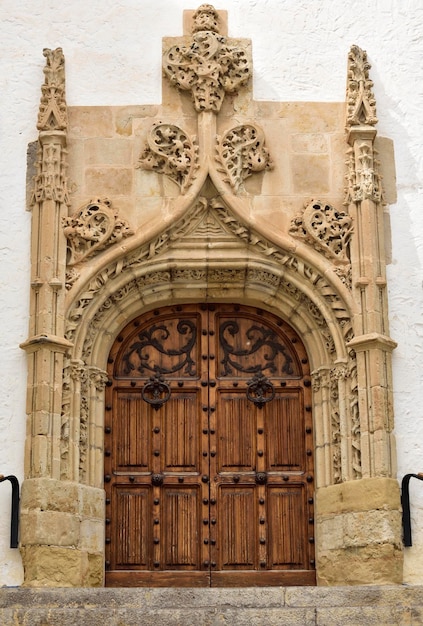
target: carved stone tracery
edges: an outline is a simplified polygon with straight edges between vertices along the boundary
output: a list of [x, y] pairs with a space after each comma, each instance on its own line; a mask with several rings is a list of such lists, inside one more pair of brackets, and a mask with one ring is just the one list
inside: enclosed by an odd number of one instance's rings
[[376, 103], [373, 91], [373, 83], [369, 76], [369, 71], [371, 67], [367, 59], [367, 52], [353, 44], [348, 56], [347, 85], [347, 127], [363, 124], [374, 126], [377, 122], [376, 111]]
[[106, 198], [91, 200], [72, 216], [64, 218], [63, 223], [64, 232], [68, 242], [68, 255], [67, 265], [71, 266], [82, 261], [127, 237], [134, 233], [125, 220], [119, 218], [117, 209], [113, 208], [112, 202]]
[[230, 183], [236, 192], [238, 192], [244, 181], [255, 172], [272, 169], [273, 165], [268, 151], [264, 146], [264, 132], [256, 125], [250, 123], [237, 126], [230, 129], [221, 137], [217, 136], [216, 155], [216, 159], [221, 166], [220, 169], [225, 175], [224, 180]]
[[185, 193], [188, 188], [192, 183], [195, 177], [195, 173], [198, 168], [198, 145], [195, 137], [191, 138], [182, 129], [175, 125], [171, 124], [158, 123], [153, 126], [148, 135], [148, 147], [145, 148], [139, 159], [138, 167], [145, 170], [149, 170], [164, 174], [178, 185], [182, 194]]
[[46, 48], [42, 51], [47, 63], [44, 68], [45, 83], [42, 86], [42, 94], [39, 111], [37, 127], [39, 131], [63, 130], [67, 130], [67, 112], [65, 96], [65, 61], [62, 49], [60, 48], [52, 50]]
[[228, 44], [226, 38], [217, 34], [218, 24], [218, 18], [217, 13], [211, 5], [202, 5], [195, 14], [194, 21], [193, 35], [189, 46], [177, 45], [172, 47], [164, 55], [163, 66], [164, 72], [172, 84], [181, 90], [191, 91], [196, 111], [200, 112], [205, 111], [219, 112], [226, 92], [231, 94], [247, 83], [251, 75], [250, 65], [245, 51], [242, 47]]
[[334, 258], [347, 263], [349, 262], [349, 243], [353, 229], [351, 217], [344, 211], [337, 210], [329, 204], [313, 200], [310, 203], [306, 204], [303, 213], [296, 216], [291, 223], [290, 233], [297, 237], [302, 238], [330, 258]]

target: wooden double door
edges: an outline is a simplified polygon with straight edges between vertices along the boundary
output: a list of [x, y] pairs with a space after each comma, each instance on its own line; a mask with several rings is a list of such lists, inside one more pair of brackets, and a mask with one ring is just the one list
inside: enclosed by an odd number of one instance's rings
[[225, 586], [314, 584], [313, 451], [309, 365], [304, 346], [292, 328], [272, 314], [246, 306], [222, 304], [188, 304], [154, 310], [132, 321], [118, 336], [110, 353], [105, 416], [106, 564], [106, 584], [110, 586]]

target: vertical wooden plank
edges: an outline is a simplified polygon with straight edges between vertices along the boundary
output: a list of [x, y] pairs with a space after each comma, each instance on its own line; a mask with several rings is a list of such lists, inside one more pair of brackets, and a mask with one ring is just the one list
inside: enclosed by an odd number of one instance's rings
[[161, 542], [162, 546], [162, 569], [200, 569], [199, 551], [199, 528], [200, 490], [198, 485], [188, 487], [170, 486], [162, 488]]
[[264, 406], [265, 418], [265, 426], [266, 442], [268, 465], [267, 469], [272, 471], [277, 470], [299, 470], [304, 469], [305, 455], [305, 440], [304, 413], [299, 391], [290, 390], [289, 393], [279, 392], [272, 402]]
[[217, 411], [216, 415], [218, 472], [243, 470], [248, 471], [255, 469], [256, 441], [255, 410], [245, 397], [245, 391], [232, 391], [221, 390], [217, 395]]
[[199, 412], [198, 389], [181, 392], [175, 390], [169, 400], [162, 408], [163, 413], [162, 430], [163, 467], [165, 471], [199, 471], [199, 451], [201, 423], [199, 419]]
[[118, 390], [117, 395], [114, 413], [115, 451], [114, 457], [117, 468], [123, 468], [128, 467], [147, 468], [149, 463], [149, 457], [151, 445], [151, 435], [152, 431], [151, 422], [151, 416], [152, 410], [141, 398], [139, 392], [122, 391]]
[[219, 491], [219, 497], [217, 527], [217, 544], [219, 548], [217, 564], [217, 569], [252, 569], [257, 568], [258, 541], [257, 536], [257, 520], [254, 487], [246, 485], [244, 486], [222, 485]]
[[114, 531], [112, 541], [115, 560], [112, 564], [117, 568], [133, 567], [144, 568], [149, 567], [149, 546], [151, 546], [149, 523], [150, 519], [149, 510], [151, 508], [149, 488], [143, 487], [134, 488], [123, 486], [118, 486], [114, 488], [113, 509], [116, 519], [112, 521]]
[[307, 536], [305, 522], [304, 488], [301, 484], [297, 486], [275, 486], [269, 487], [267, 496], [268, 504], [268, 564], [269, 568], [283, 568], [287, 569], [294, 568], [301, 569], [306, 568]]

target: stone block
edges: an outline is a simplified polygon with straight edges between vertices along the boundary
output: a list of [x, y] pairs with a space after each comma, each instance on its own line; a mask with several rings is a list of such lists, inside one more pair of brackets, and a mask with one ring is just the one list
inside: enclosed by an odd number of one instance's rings
[[348, 624], [348, 626], [410, 626], [413, 624], [411, 610], [407, 608], [388, 607], [384, 606], [370, 608], [362, 606], [354, 608], [349, 607], [341, 608], [317, 608], [316, 613], [316, 626], [338, 626], [341, 624]]
[[80, 505], [79, 510], [81, 517], [104, 519], [104, 515], [105, 499], [104, 490], [84, 485], [78, 485], [78, 493]]
[[80, 524], [80, 533], [78, 547], [89, 552], [101, 552], [104, 548], [104, 520], [97, 521], [89, 519], [87, 520], [82, 520]]
[[394, 545], [400, 546], [401, 531], [401, 513], [398, 511], [379, 511], [371, 511], [345, 514], [342, 516], [343, 520], [343, 541], [345, 547], [353, 547], [369, 545], [375, 543], [390, 543]]
[[97, 168], [86, 168], [85, 175], [85, 190], [87, 195], [95, 197], [100, 193], [103, 195], [122, 195], [132, 193], [132, 169], [111, 167]]
[[140, 119], [155, 117], [158, 113], [158, 105], [145, 105], [143, 106], [138, 106], [120, 107], [114, 110], [115, 132], [119, 135], [124, 136], [128, 136], [132, 135], [136, 127], [136, 121]]
[[328, 143], [327, 136], [321, 133], [299, 133], [291, 135], [291, 147], [293, 152], [300, 153], [328, 153]]
[[317, 579], [318, 585], [397, 584], [402, 582], [402, 567], [403, 563], [402, 552], [390, 544], [374, 544], [362, 547], [328, 551], [324, 553], [318, 550], [317, 561]]
[[279, 117], [284, 118], [288, 122], [291, 132], [307, 133], [338, 132], [344, 125], [344, 103], [313, 103], [287, 102], [280, 104], [279, 111]]
[[32, 545], [69, 546], [77, 546], [79, 541], [80, 522], [78, 517], [73, 514], [54, 511], [37, 511], [33, 510], [21, 515], [21, 527], [20, 536], [22, 544], [26, 546]]
[[118, 139], [108, 138], [91, 138], [84, 141], [85, 159], [87, 165], [109, 165], [132, 166], [132, 142], [128, 140], [119, 138]]
[[102, 587], [104, 584], [104, 555], [102, 551], [100, 554], [88, 554], [88, 567], [84, 578], [82, 583], [89, 587]]
[[76, 483], [65, 481], [60, 481], [44, 478], [39, 478], [35, 479], [27, 479], [22, 483], [21, 502], [21, 511], [24, 512], [28, 510], [55, 511], [59, 511], [63, 513], [79, 514], [79, 495], [78, 491], [79, 487]]
[[68, 107], [68, 122], [71, 136], [84, 137], [111, 137], [113, 134], [113, 124], [112, 111], [110, 107], [101, 107], [91, 106], [89, 107]]
[[397, 480], [389, 478], [371, 478], [351, 481], [318, 489], [316, 493], [316, 506], [319, 516], [322, 516], [341, 513], [349, 511], [365, 511], [381, 509], [389, 510], [387, 509], [400, 510], [400, 498], [399, 485]]
[[80, 551], [70, 548], [47, 546], [26, 546], [21, 549], [25, 570], [25, 586], [39, 587], [43, 586], [54, 587], [66, 587], [81, 586], [82, 582], [82, 571], [85, 565], [86, 555]]
[[325, 155], [314, 155], [306, 154], [298, 155], [292, 155], [291, 164], [291, 172], [294, 192], [300, 194], [308, 194], [312, 195], [329, 193], [330, 189], [329, 180], [329, 158]]
[[341, 516], [321, 520], [318, 518], [316, 525], [316, 540], [319, 550], [326, 551], [326, 550], [341, 549], [344, 544], [343, 529], [343, 517]]

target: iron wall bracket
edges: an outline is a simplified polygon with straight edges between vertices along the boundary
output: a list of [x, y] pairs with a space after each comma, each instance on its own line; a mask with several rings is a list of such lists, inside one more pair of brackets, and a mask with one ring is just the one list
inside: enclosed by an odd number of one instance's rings
[[411, 478], [416, 478], [419, 480], [423, 480], [423, 473], [419, 473], [417, 474], [408, 474], [403, 477], [401, 485], [401, 496], [402, 512], [403, 534], [403, 541], [405, 547], [412, 547], [411, 517], [410, 512], [409, 483]]
[[0, 483], [9, 480], [12, 486], [12, 494], [11, 519], [10, 542], [10, 548], [18, 548], [19, 536], [19, 483], [17, 478], [13, 475], [5, 476], [0, 474]]

